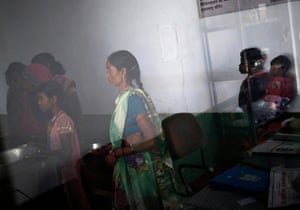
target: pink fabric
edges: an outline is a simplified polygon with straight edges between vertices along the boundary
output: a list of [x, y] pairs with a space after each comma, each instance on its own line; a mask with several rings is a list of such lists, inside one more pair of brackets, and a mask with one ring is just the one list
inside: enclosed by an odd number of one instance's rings
[[51, 80], [51, 75], [48, 69], [44, 66], [40, 64], [30, 64], [28, 67], [30, 71], [35, 78], [39, 83], [44, 83]]
[[[62, 149], [62, 145], [60, 137], [60, 134], [66, 134], [70, 133], [72, 137], [71, 139], [72, 149], [72, 160], [71, 167], [63, 167], [62, 171], [62, 175], [63, 181], [64, 182], [78, 176], [78, 174], [76, 168], [76, 164], [77, 162], [80, 158], [80, 149], [79, 142], [76, 130], [74, 124], [72, 120], [66, 113], [62, 112], [53, 117], [54, 118], [50, 121], [53, 123], [49, 130], [50, 148], [52, 150], [58, 150]], [[63, 161], [65, 160], [60, 160]]]
[[63, 86], [64, 90], [67, 94], [72, 94], [70, 93], [76, 92], [76, 85], [74, 81], [68, 78], [64, 75], [57, 75], [53, 76], [52, 80], [56, 81], [57, 82], [61, 85]]
[[[58, 150], [62, 149], [62, 143], [60, 138], [60, 134], [71, 134], [72, 156], [72, 160], [71, 164], [63, 166], [61, 170], [62, 180], [66, 194], [68, 198], [70, 209], [90, 210], [91, 208], [85, 190], [84, 190], [80, 173], [80, 147], [78, 138], [74, 123], [70, 117], [65, 113], [61, 111], [61, 112], [54, 116], [49, 125], [49, 129], [50, 149], [53, 150]], [[57, 160], [60, 161], [64, 161], [65, 160]], [[62, 166], [64, 163], [62, 162]]]

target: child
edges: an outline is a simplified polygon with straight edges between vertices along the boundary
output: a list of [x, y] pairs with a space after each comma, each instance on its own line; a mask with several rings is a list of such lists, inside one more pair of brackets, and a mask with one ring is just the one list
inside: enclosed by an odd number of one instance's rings
[[88, 201], [85, 195], [81, 181], [77, 164], [80, 158], [80, 152], [79, 143], [76, 130], [72, 120], [61, 108], [64, 98], [64, 92], [60, 84], [54, 81], [43, 83], [39, 88], [38, 93], [38, 104], [40, 109], [44, 112], [50, 111], [53, 115], [53, 117], [48, 124], [48, 142], [51, 150], [57, 161], [58, 170], [58, 174], [64, 187], [69, 203], [71, 209], [80, 209], [89, 210], [90, 208]]
[[266, 92], [267, 95], [274, 95], [282, 97], [285, 97], [289, 99], [293, 99], [295, 95], [295, 92], [294, 79], [290, 73], [289, 75], [289, 70], [291, 66], [291, 62], [289, 58], [284, 55], [280, 55], [272, 59], [271, 63], [270, 74], [268, 80]]
[[279, 55], [271, 60], [271, 65], [266, 88], [266, 92], [263, 98], [264, 105], [264, 109], [261, 109], [262, 116], [264, 117], [264, 121], [272, 120], [276, 118], [286, 110], [290, 101], [295, 97], [295, 93], [294, 79], [292, 75], [288, 72], [291, 66], [291, 61], [287, 56], [283, 55]]

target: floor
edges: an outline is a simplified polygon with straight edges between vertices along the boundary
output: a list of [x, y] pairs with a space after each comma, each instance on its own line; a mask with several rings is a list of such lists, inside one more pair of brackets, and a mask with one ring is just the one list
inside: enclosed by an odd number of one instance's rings
[[[56, 209], [67, 210], [69, 209], [68, 206], [66, 198], [62, 187], [58, 187], [58, 188], [52, 190], [46, 193], [41, 195], [34, 199], [21, 205], [14, 209], [6, 209], [9, 210], [52, 210]], [[112, 209], [111, 204], [111, 197], [95, 196], [91, 199], [91, 203], [92, 209], [90, 210], [110, 210]]]
[[58, 187], [37, 197], [31, 200], [26, 202], [22, 205], [17, 207], [16, 210], [44, 210], [63, 209], [68, 209], [67, 201], [62, 187]]
[[[266, 203], [248, 196], [236, 194], [236, 193], [225, 191], [216, 191], [209, 188], [204, 188], [202, 191], [190, 198], [185, 198], [186, 210], [268, 210]], [[65, 196], [61, 188], [57, 188], [50, 192], [48, 192], [25, 204], [14, 209], [3, 209], [1, 206], [1, 210], [50, 210], [57, 209], [68, 210]], [[111, 197], [96, 196], [91, 200], [92, 206], [92, 210], [111, 210]], [[276, 208], [276, 210], [286, 210], [299, 209], [299, 207], [291, 206], [293, 207], [280, 208]]]

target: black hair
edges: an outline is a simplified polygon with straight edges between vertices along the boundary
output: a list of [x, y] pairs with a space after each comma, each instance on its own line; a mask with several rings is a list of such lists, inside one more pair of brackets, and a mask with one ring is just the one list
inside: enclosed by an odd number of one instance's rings
[[49, 68], [52, 75], [58, 75], [56, 74], [60, 75], [64, 75], [66, 72], [66, 71], [61, 63], [56, 61], [57, 62], [52, 63], [50, 66], [50, 68]]
[[64, 92], [63, 88], [60, 84], [55, 81], [49, 81], [45, 83], [44, 83], [39, 86], [38, 91], [39, 92], [43, 93], [50, 98], [51, 97], [56, 96], [57, 98], [57, 102], [58, 106], [62, 107], [62, 106], [64, 102]]
[[292, 63], [289, 57], [285, 55], [280, 55], [276, 57], [271, 60], [271, 65], [277, 64], [281, 64], [282, 66], [282, 70], [284, 70], [284, 72], [287, 72], [290, 68], [292, 64]]
[[247, 48], [241, 51], [240, 54], [241, 58], [243, 58], [249, 63], [252, 65], [254, 65], [256, 61], [263, 60], [264, 58], [263, 54], [259, 48], [255, 47], [250, 47], [252, 48]]
[[54, 64], [55, 60], [54, 56], [50, 53], [46, 52], [41, 52], [43, 53], [40, 53], [36, 55], [32, 58], [31, 63], [35, 63], [43, 65], [47, 67], [49, 67], [53, 62]]
[[132, 81], [134, 80], [139, 89], [143, 89], [143, 84], [141, 81], [141, 75], [139, 65], [136, 58], [133, 54], [126, 50], [120, 50], [111, 54], [107, 59], [113, 66], [117, 68], [118, 71], [121, 71], [122, 68], [126, 68], [127, 72], [126, 78], [130, 85], [133, 85]]
[[6, 82], [8, 86], [10, 86], [15, 82], [15, 78], [18, 77], [22, 78], [23, 76], [23, 72], [25, 71], [26, 67], [26, 65], [20, 62], [13, 62], [9, 64], [5, 73]]

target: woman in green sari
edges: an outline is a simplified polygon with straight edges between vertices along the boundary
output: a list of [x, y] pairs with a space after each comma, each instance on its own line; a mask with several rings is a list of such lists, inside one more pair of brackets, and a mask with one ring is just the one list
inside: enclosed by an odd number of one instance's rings
[[[160, 120], [151, 99], [143, 89], [143, 85], [140, 79], [140, 71], [138, 63], [135, 57], [128, 51], [123, 50], [112, 53], [108, 58], [106, 64], [106, 73], [109, 83], [118, 88], [119, 94], [115, 102], [115, 109], [112, 115], [110, 127], [110, 138], [112, 149], [110, 155], [106, 157], [107, 162], [114, 163], [114, 186], [113, 209], [134, 209], [138, 210], [147, 209], [181, 209], [181, 199], [174, 192], [171, 186], [171, 177], [167, 170], [172, 171], [172, 163], [161, 137]], [[133, 82], [135, 82], [136, 88]]]

